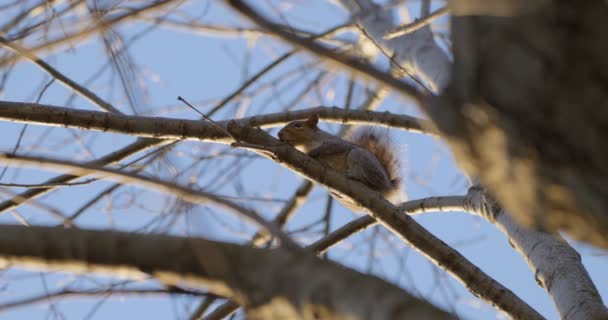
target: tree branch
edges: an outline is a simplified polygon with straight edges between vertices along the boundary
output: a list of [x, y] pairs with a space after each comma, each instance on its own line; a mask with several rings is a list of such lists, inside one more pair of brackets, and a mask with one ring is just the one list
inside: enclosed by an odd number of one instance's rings
[[132, 278], [143, 278], [150, 274], [169, 284], [186, 283], [193, 286], [208, 288], [214, 294], [231, 297], [247, 308], [248, 318], [279, 319], [293, 318], [310, 319], [368, 319], [370, 314], [376, 319], [421, 318], [450, 319], [454, 317], [421, 300], [414, 298], [399, 288], [372, 276], [365, 275], [331, 262], [320, 260], [307, 251], [282, 249], [266, 250], [200, 239], [174, 237], [163, 235], [146, 235], [117, 232], [66, 229], [43, 227], [25, 227], [0, 225], [0, 263], [4, 266], [16, 266], [46, 270], [60, 270], [64, 272], [96, 272]]
[[508, 238], [509, 242], [526, 261], [533, 272], [538, 284], [546, 290], [553, 302], [559, 314], [561, 319], [573, 320], [598, 319], [608, 319], [608, 311], [590, 277], [582, 263], [580, 255], [563, 239], [557, 235], [553, 235], [528, 229], [521, 226], [514, 221], [508, 212], [503, 209], [482, 187], [475, 186], [469, 189], [465, 202], [465, 211], [481, 216], [498, 227]]
[[120, 114], [123, 113], [109, 103], [102, 99], [94, 93], [69, 78], [62, 73], [31, 53], [26, 49], [14, 42], [9, 41], [3, 37], [0, 37], [0, 45], [11, 50], [35, 64], [54, 78], [67, 87], [88, 100], [102, 109], [109, 112]]
[[[106, 112], [79, 110], [54, 106], [30, 103], [0, 101], [0, 119], [31, 124], [66, 127], [79, 129], [128, 134], [134, 136], [149, 138], [172, 140], [180, 140], [184, 139], [225, 143], [230, 143], [234, 141], [221, 128], [208, 122], [197, 120], [191, 120], [111, 114]], [[297, 111], [283, 112], [238, 119], [239, 123], [254, 126], [266, 127], [286, 124], [291, 121], [306, 118], [313, 114], [318, 114], [323, 120], [336, 123], [360, 124], [375, 125], [398, 128], [412, 132], [434, 134], [429, 121], [409, 116], [393, 114], [386, 112], [377, 112], [358, 110], [347, 110], [334, 107], [319, 107]], [[217, 121], [223, 128], [229, 121]]]
[[448, 13], [449, 11], [448, 7], [442, 7], [429, 15], [423, 18], [415, 20], [414, 22], [399, 26], [393, 29], [384, 35], [384, 39], [390, 40], [391, 39], [402, 36], [417, 30], [432, 23], [435, 19]]

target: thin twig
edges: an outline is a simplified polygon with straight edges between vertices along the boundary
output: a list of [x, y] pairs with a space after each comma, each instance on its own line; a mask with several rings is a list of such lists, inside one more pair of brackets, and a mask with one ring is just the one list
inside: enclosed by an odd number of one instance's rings
[[450, 9], [446, 6], [435, 11], [429, 15], [421, 19], [419, 19], [411, 23], [404, 25], [399, 26], [388, 32], [384, 35], [384, 39], [391, 39], [408, 34], [417, 30], [433, 22], [437, 18], [448, 13]]
[[204, 202], [211, 201], [250, 220], [260, 226], [274, 236], [281, 240], [282, 244], [291, 248], [295, 248], [299, 247], [296, 243], [273, 223], [267, 221], [256, 212], [250, 209], [241, 206], [231, 201], [220, 198], [210, 193], [190, 189], [176, 184], [150, 177], [124, 172], [114, 169], [96, 167], [88, 164], [79, 164], [67, 161], [37, 157], [6, 154], [0, 154], [0, 161], [8, 163], [12, 165], [23, 165], [52, 168], [67, 170], [71, 170], [76, 174], [84, 175], [93, 173], [100, 174], [106, 178], [111, 178], [120, 182], [131, 182], [161, 191], [169, 192], [177, 196], [183, 200], [196, 204]]
[[82, 290], [64, 289], [59, 291], [46, 293], [41, 295], [7, 303], [0, 305], [0, 312], [8, 311], [11, 309], [28, 306], [38, 303], [52, 300], [56, 300], [63, 297], [98, 297], [98, 296], [111, 294], [118, 295], [154, 295], [152, 296], [172, 294], [193, 295], [205, 295], [207, 294], [197, 292], [189, 291], [173, 287], [170, 289], [133, 289], [111, 290]]
[[8, 183], [0, 183], [1, 188], [2, 187], [21, 188], [42, 188], [70, 186], [76, 186], [88, 184], [92, 182], [97, 181], [97, 179], [88, 179], [86, 180], [77, 182], [65, 183], [52, 183], [30, 184]]
[[227, 129], [215, 121], [213, 120], [204, 113], [200, 111], [183, 98], [180, 96], [178, 96], [177, 100], [181, 101], [196, 112], [200, 114], [202, 117], [210, 122], [233, 139], [233, 140], [238, 141]]

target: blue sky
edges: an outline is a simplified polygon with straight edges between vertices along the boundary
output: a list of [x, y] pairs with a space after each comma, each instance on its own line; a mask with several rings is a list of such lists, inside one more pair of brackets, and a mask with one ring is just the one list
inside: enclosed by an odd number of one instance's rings
[[[248, 41], [240, 37], [225, 38], [191, 33], [160, 27], [134, 42], [128, 50], [141, 83], [131, 83], [137, 97], [137, 114], [196, 119], [198, 115], [177, 102], [177, 95], [194, 102], [203, 111], [236, 88], [246, 79], [291, 48], [268, 36]], [[330, 257], [358, 270], [375, 274], [466, 318], [486, 319], [503, 317], [492, 307], [478, 301], [461, 285], [387, 232], [372, 228], [330, 251]], [[185, 184], [192, 183], [223, 195], [287, 199], [301, 182], [301, 178], [269, 160], [257, 158], [236, 161], [233, 155], [244, 152], [224, 146], [183, 141], [167, 160], [151, 167], [146, 172]], [[496, 228], [480, 218], [463, 213], [438, 213], [419, 216], [416, 220], [549, 318], [557, 318], [551, 300], [536, 283], [533, 273]], [[468, 187], [446, 146], [436, 138], [394, 130], [389, 132], [404, 159], [408, 194], [411, 199], [433, 196], [464, 194]], [[169, 198], [134, 187], [124, 187], [111, 198], [100, 202], [76, 221], [80, 227], [100, 229], [140, 230], [163, 211], [165, 215], [146, 231], [165, 232], [175, 205]], [[317, 60], [309, 54], [299, 53], [278, 68], [263, 77], [244, 99], [231, 103], [213, 117], [217, 120], [281, 111], [324, 70], [324, 64], [306, 68], [282, 79], [285, 74]], [[18, 152], [82, 161], [93, 159], [134, 141], [132, 137], [116, 134], [88, 132], [69, 129], [28, 126]], [[81, 319], [90, 314], [92, 319], [143, 317], [151, 319], [184, 318], [196, 304], [198, 299], [124, 296], [106, 299], [92, 298], [66, 299], [55, 307], [69, 319]], [[210, 205], [180, 210], [179, 222], [167, 231], [179, 235], [196, 235], [228, 241], [244, 241], [237, 234], [252, 232], [250, 227]], [[0, 278], [0, 304], [43, 291], [43, 281], [50, 290], [73, 282], [75, 287], [92, 287], [111, 280], [101, 277], [77, 277], [67, 274], [55, 273], [42, 276], [37, 272], [10, 270]], [[268, 15], [280, 21], [281, 17], [272, 13], [271, 5], [283, 9], [283, 17], [293, 25], [313, 31], [321, 31], [344, 22], [347, 17], [345, 12], [328, 1], [259, 1]], [[107, 62], [107, 56], [98, 36], [88, 41], [43, 57], [46, 61], [79, 83], [84, 83]], [[21, 62], [13, 70], [1, 96], [1, 100], [33, 102], [50, 78], [29, 62]], [[321, 105], [343, 105], [349, 73], [331, 70], [320, 87], [289, 108], [301, 109]], [[38, 201], [69, 214], [111, 183], [100, 181], [86, 186], [64, 188]], [[181, 9], [183, 13], [199, 16], [198, 21], [209, 24], [250, 26], [216, 1], [198, 1]], [[604, 299], [608, 299], [608, 258], [596, 248], [574, 244]], [[109, 67], [104, 74], [86, 86], [127, 113], [132, 113], [115, 72]], [[322, 187], [316, 187], [307, 202], [288, 225], [288, 230], [295, 230], [323, 216], [327, 193]], [[42, 96], [40, 103], [97, 111], [94, 106], [78, 97], [66, 105], [71, 92], [55, 81]], [[37, 183], [57, 174], [47, 170], [9, 169], [1, 182]], [[29, 319], [54, 318], [45, 303], [1, 314], [4, 319]], [[0, 121], [0, 150], [7, 153], [13, 149], [23, 125]], [[57, 224], [44, 211], [32, 206], [24, 206], [17, 211], [32, 224]], [[419, 115], [415, 108], [399, 98], [390, 95], [378, 110]], [[194, 158], [218, 153], [228, 154], [181, 176], [174, 174], [191, 165]], [[337, 228], [356, 216], [335, 203], [331, 226]], [[246, 203], [271, 218], [282, 207], [280, 202], [253, 202]], [[150, 25], [144, 21], [117, 28], [124, 39], [129, 39]], [[362, 82], [360, 78], [353, 99], [355, 106], [363, 100]], [[17, 223], [13, 215], [1, 215], [1, 223]], [[310, 243], [317, 238], [302, 234], [298, 239]], [[238, 177], [232, 175], [234, 166], [244, 166]], [[368, 255], [371, 247], [377, 254], [371, 264]], [[338, 126], [324, 125], [327, 130], [337, 132]]]

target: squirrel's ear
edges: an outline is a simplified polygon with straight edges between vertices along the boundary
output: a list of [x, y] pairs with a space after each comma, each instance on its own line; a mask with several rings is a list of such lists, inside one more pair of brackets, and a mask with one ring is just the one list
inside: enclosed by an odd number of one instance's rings
[[318, 114], [314, 114], [310, 116], [307, 121], [308, 126], [313, 128], [316, 127], [319, 119]]

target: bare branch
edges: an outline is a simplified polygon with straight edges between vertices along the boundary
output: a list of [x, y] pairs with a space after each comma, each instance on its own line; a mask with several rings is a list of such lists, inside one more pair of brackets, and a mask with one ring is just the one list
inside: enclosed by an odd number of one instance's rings
[[465, 202], [465, 211], [479, 215], [495, 225], [509, 238], [509, 242], [526, 261], [533, 272], [538, 284], [546, 290], [551, 298], [561, 318], [569, 320], [600, 319], [608, 318], [608, 311], [590, 277], [582, 263], [580, 255], [563, 239], [559, 236], [527, 229], [516, 223], [508, 212], [503, 209], [482, 187], [476, 186], [469, 189]]
[[[184, 139], [222, 143], [229, 143], [234, 141], [223, 130], [214, 125], [196, 120], [184, 120], [167, 118], [120, 115], [102, 112], [72, 109], [39, 104], [15, 102], [6, 102], [0, 101], [0, 119], [33, 124], [67, 127], [89, 130], [120, 133], [141, 137], [180, 140]], [[293, 120], [305, 118], [313, 114], [317, 114], [324, 120], [337, 123], [360, 124], [372, 124], [403, 129], [413, 132], [434, 134], [428, 121], [405, 115], [398, 115], [385, 112], [375, 112], [359, 110], [346, 110], [335, 107], [317, 107], [317, 108], [255, 116], [237, 120], [241, 123], [253, 126], [265, 127], [283, 125]], [[217, 121], [221, 126], [225, 126], [229, 121]]]
[[435, 19], [448, 13], [450, 8], [444, 7], [435, 11], [429, 15], [421, 19], [419, 19], [411, 23], [397, 27], [385, 34], [384, 39], [392, 39], [412, 32], [432, 23]]
[[146, 235], [115, 232], [84, 230], [66, 230], [44, 227], [25, 227], [2, 225], [0, 229], [0, 262], [5, 266], [16, 266], [46, 270], [60, 270], [64, 272], [92, 272], [132, 278], [141, 278], [150, 274], [169, 284], [188, 283], [193, 286], [206, 287], [212, 292], [218, 295], [231, 297], [246, 307], [249, 318], [280, 319], [293, 318], [314, 319], [318, 316], [328, 319], [368, 319], [370, 314], [376, 319], [417, 318], [450, 319], [455, 318], [421, 300], [412, 297], [401, 289], [377, 278], [362, 274], [334, 263], [320, 260], [306, 251], [281, 249], [265, 250], [201, 239], [183, 238], [160, 235]]

